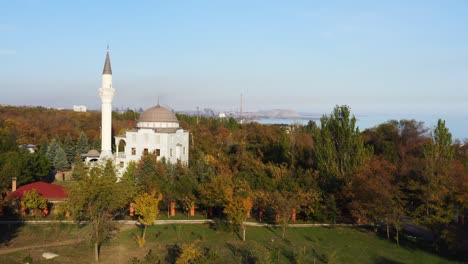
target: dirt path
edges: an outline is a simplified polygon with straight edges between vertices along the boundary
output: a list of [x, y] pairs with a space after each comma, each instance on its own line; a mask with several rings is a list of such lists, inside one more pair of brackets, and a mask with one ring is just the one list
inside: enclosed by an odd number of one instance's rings
[[24, 250], [34, 249], [39, 248], [54, 247], [68, 245], [76, 244], [83, 241], [83, 239], [72, 239], [74, 240], [70, 240], [60, 241], [48, 243], [36, 245], [27, 246], [19, 247], [1, 247], [0, 250], [0, 255], [8, 254], [11, 253]]

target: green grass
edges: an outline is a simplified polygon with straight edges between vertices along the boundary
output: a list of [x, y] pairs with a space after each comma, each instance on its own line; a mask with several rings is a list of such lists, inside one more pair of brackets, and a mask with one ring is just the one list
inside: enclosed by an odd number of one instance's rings
[[[237, 234], [228, 230], [229, 228], [219, 224], [216, 229], [203, 225], [173, 224], [149, 227], [146, 236], [147, 243], [143, 248], [139, 248], [136, 244], [134, 236], [141, 233], [141, 229], [128, 226], [113, 239], [103, 246], [101, 251], [102, 263], [130, 263], [133, 257], [143, 258], [150, 249], [163, 260], [176, 243], [194, 243], [200, 251], [209, 250], [214, 257], [210, 263], [246, 263], [254, 257], [266, 260], [267, 263], [296, 263], [299, 259], [306, 263], [456, 263], [417, 248], [414, 244], [409, 243], [400, 247], [365, 230], [338, 227], [332, 228], [321, 227], [303, 228], [287, 228], [285, 240], [281, 239], [281, 228], [253, 227], [247, 227], [247, 242], [242, 242]], [[93, 263], [93, 251], [89, 244], [82, 243], [77, 245], [56, 247], [52, 248], [27, 250], [6, 255], [0, 255], [0, 263], [21, 263], [22, 259], [30, 253], [35, 263]], [[20, 240], [25, 244], [44, 243], [57, 240], [74, 238], [82, 235], [82, 228], [72, 225], [44, 225], [19, 227], [16, 245], [21, 246]], [[41, 254], [48, 251], [59, 254], [58, 258], [51, 260], [40, 259]]]

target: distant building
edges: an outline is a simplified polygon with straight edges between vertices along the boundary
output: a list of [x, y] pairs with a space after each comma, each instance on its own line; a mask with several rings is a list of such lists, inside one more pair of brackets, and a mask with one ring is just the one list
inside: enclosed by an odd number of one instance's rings
[[16, 189], [16, 181], [12, 187], [12, 191], [8, 194], [18, 199], [22, 199], [25, 192], [35, 190], [39, 194], [52, 203], [67, 200], [68, 196], [66, 189], [62, 186], [43, 182], [36, 182], [22, 186]]
[[30, 152], [31, 153], [35, 153], [37, 150], [37, 146], [32, 144], [24, 144], [19, 146], [21, 147], [19, 148], [22, 148]]
[[78, 112], [85, 112], [87, 111], [87, 107], [84, 105], [74, 105], [73, 107], [73, 111]]

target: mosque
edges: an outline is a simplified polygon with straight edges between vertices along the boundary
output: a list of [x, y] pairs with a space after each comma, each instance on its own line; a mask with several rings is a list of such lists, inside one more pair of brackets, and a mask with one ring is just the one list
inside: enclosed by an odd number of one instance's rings
[[[99, 155], [99, 160], [112, 159], [116, 165], [120, 173], [123, 173], [130, 162], [140, 160], [143, 155], [154, 153], [158, 160], [165, 159], [166, 162], [173, 163], [180, 162], [184, 164], [188, 164], [189, 152], [189, 132], [183, 129], [179, 126], [179, 122], [174, 112], [158, 104], [146, 110], [140, 115], [135, 128], [115, 137], [115, 147], [116, 153], [112, 153], [111, 141], [112, 137], [112, 101], [114, 96], [115, 90], [112, 85], [112, 72], [109, 53], [108, 49], [102, 75], [102, 85], [99, 91], [102, 103], [101, 112], [101, 151]], [[122, 143], [123, 151], [118, 150]]]

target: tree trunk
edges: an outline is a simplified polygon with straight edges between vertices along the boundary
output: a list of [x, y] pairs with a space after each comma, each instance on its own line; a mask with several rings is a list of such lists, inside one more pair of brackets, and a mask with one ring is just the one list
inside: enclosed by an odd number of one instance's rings
[[386, 224], [387, 238], [387, 240], [390, 240], [390, 229], [388, 221]]
[[145, 236], [147, 227], [148, 226], [144, 225], [143, 234], [142, 235], [142, 239], [145, 240]]
[[397, 244], [399, 247], [399, 231], [396, 227], [396, 238]]
[[246, 227], [244, 223], [242, 224], [243, 234], [243, 241], [247, 240], [246, 239]]
[[95, 257], [95, 261], [98, 262], [99, 262], [99, 249], [98, 244], [96, 241], [94, 244]]

